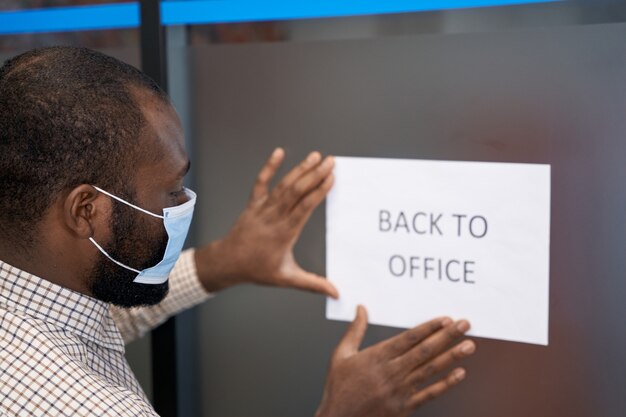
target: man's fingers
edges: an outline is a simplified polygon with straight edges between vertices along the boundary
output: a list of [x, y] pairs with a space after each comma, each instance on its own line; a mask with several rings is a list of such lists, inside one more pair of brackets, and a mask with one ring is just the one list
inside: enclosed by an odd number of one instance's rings
[[470, 340], [465, 340], [465, 341], [457, 345], [416, 369], [409, 375], [407, 379], [410, 384], [416, 384], [424, 381], [434, 375], [451, 366], [455, 362], [471, 355], [475, 352], [476, 346], [474, 342]]
[[337, 289], [331, 282], [324, 278], [315, 274], [300, 269], [294, 277], [290, 277], [288, 284], [289, 287], [322, 294], [329, 296], [336, 299], [339, 295]]
[[378, 348], [385, 350], [385, 356], [389, 358], [394, 358], [399, 357], [407, 352], [428, 337], [438, 331], [444, 326], [453, 322], [449, 317], [439, 317], [431, 320], [399, 334], [380, 343]]
[[278, 200], [285, 191], [289, 189], [297, 179], [317, 165], [318, 165], [321, 159], [321, 154], [316, 151], [311, 153], [301, 162], [283, 177], [272, 192], [272, 195]]
[[367, 327], [367, 313], [365, 307], [359, 305], [357, 308], [356, 316], [354, 320], [350, 325], [336, 349], [334, 355], [334, 359], [339, 359], [347, 357], [357, 353], [364, 337]]
[[462, 368], [457, 368], [448, 374], [447, 376], [431, 385], [421, 390], [412, 396], [408, 403], [409, 408], [414, 409], [439, 396], [444, 393], [449, 389], [461, 382], [466, 377], [466, 371]]
[[315, 190], [311, 192], [302, 199], [298, 203], [291, 214], [291, 222], [299, 228], [303, 227], [310, 217], [313, 212], [326, 197], [334, 184], [334, 175], [330, 174], [324, 180]]
[[256, 181], [253, 187], [250, 199], [251, 203], [268, 194], [268, 186], [281, 164], [285, 155], [283, 148], [276, 148], [264, 165], [257, 176]]
[[320, 163], [302, 175], [288, 187], [281, 196], [282, 202], [281, 206], [285, 209], [290, 210], [294, 210], [303, 199], [311, 192], [320, 186], [327, 177], [331, 175], [334, 167], [334, 159], [330, 156], [328, 156]]
[[453, 342], [462, 337], [470, 328], [469, 322], [465, 320], [461, 320], [447, 325], [418, 344], [405, 354], [397, 359], [399, 362], [399, 368], [402, 369], [412, 370], [428, 361], [432, 358], [438, 355]]

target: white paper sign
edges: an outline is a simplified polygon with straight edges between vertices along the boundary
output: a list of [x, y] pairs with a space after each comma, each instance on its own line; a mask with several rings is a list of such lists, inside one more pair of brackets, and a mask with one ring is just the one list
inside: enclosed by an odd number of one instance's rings
[[358, 303], [367, 306], [370, 323], [407, 328], [438, 316], [469, 319], [472, 326], [469, 335], [544, 345], [548, 344], [550, 194], [550, 165], [492, 163], [336, 157], [335, 184], [327, 200], [327, 275], [340, 291], [340, 301], [329, 299], [327, 303], [327, 319], [353, 320]]

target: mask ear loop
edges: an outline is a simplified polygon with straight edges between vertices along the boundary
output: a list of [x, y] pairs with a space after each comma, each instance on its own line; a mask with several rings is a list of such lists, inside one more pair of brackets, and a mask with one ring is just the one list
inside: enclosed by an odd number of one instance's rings
[[151, 216], [162, 219], [164, 218], [164, 216], [156, 214], [137, 206], [122, 199], [98, 187], [94, 185], [91, 186], [95, 188], [95, 189], [116, 200], [133, 208]]
[[[112, 198], [135, 209], [140, 211], [151, 216], [162, 219], [165, 217], [151, 212], [128, 202], [100, 188], [96, 186], [92, 185], [95, 189]], [[119, 266], [139, 274], [142, 272], [129, 266], [128, 266], [116, 260], [109, 255], [93, 238], [94, 237], [89, 237], [89, 239], [98, 249], [98, 250], [110, 260]]]
[[116, 260], [109, 255], [91, 236], [89, 239], [100, 251], [103, 254], [110, 260], [119, 266], [131, 271], [135, 272], [138, 274], [142, 272], [138, 270], [137, 270], [122, 263]]

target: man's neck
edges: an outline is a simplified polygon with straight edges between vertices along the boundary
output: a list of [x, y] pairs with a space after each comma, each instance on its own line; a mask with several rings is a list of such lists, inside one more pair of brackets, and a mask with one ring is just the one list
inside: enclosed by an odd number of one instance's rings
[[10, 265], [23, 271], [64, 287], [91, 296], [91, 292], [85, 282], [76, 264], [72, 265], [66, 261], [62, 255], [53, 250], [46, 249], [40, 244], [33, 244], [29, 250], [25, 250], [21, 245], [12, 243], [4, 238], [0, 238], [0, 260]]

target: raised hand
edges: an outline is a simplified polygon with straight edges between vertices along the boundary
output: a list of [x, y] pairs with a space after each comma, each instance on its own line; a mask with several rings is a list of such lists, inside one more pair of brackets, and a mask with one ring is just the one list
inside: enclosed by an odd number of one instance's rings
[[318, 152], [314, 152], [284, 176], [271, 191], [269, 184], [284, 160], [284, 151], [278, 147], [272, 154], [260, 171], [252, 190], [248, 204], [228, 234], [223, 239], [196, 250], [196, 261], [199, 277], [209, 291], [215, 291], [239, 283], [252, 283], [300, 289], [337, 297], [338, 293], [334, 286], [324, 278], [301, 268], [293, 256], [293, 249], [306, 223], [315, 209], [324, 199], [330, 190], [334, 179], [332, 173], [334, 161], [330, 156], [322, 160], [321, 156]]
[[456, 368], [440, 377], [434, 383], [424, 384], [432, 377], [438, 375], [461, 359], [475, 352], [475, 343], [468, 339], [459, 344], [451, 346], [460, 339], [469, 328], [469, 323], [464, 320], [454, 322], [448, 318], [440, 318], [432, 320], [364, 350], [358, 350], [367, 329], [367, 316], [365, 308], [359, 307], [355, 319], [336, 349], [331, 359], [328, 376], [321, 404], [315, 417], [404, 417], [428, 401], [441, 395], [464, 379], [466, 373], [463, 368]]

